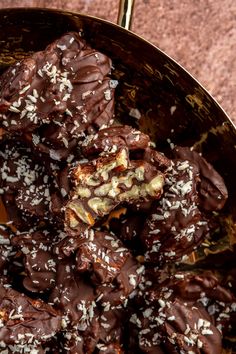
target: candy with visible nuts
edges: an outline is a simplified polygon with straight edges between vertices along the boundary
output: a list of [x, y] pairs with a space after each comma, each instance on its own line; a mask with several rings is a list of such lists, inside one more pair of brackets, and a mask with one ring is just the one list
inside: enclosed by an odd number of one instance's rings
[[[129, 80], [129, 76], [112, 67], [111, 60], [105, 55], [90, 47], [79, 33], [70, 32], [57, 39], [43, 51], [37, 52], [6, 70], [0, 78], [0, 195], [1, 222], [0, 233], [0, 353], [5, 354], [167, 354], [220, 354], [225, 348], [235, 346], [236, 309], [235, 286], [233, 263], [235, 224], [233, 216], [218, 212], [224, 207], [228, 194], [223, 179], [202, 156], [190, 148], [176, 147], [167, 138], [169, 149], [161, 134], [162, 127], [157, 120], [158, 132], [145, 123], [152, 109], [148, 91], [142, 92], [139, 75], [135, 79], [139, 93]], [[134, 123], [160, 139], [153, 143], [147, 134], [127, 125], [122, 125], [122, 120], [128, 122], [128, 115], [140, 119]], [[109, 76], [120, 77], [118, 94], [124, 92], [124, 97], [114, 113], [114, 92], [118, 82]], [[183, 142], [177, 132], [168, 127], [175, 141]], [[167, 156], [155, 149], [165, 146]], [[125, 103], [127, 96], [132, 97], [132, 102]], [[212, 269], [214, 263], [215, 272], [196, 268]]]
[[101, 157], [88, 163], [77, 165], [73, 171], [74, 184], [75, 184], [71, 197], [66, 207], [66, 224], [68, 228], [80, 230], [94, 225], [97, 219], [110, 213], [118, 205], [124, 203], [133, 204], [139, 202], [158, 199], [162, 193], [164, 182], [164, 175], [153, 166], [147, 162], [139, 160], [135, 161], [130, 161], [126, 149], [122, 149], [117, 152], [108, 156]]

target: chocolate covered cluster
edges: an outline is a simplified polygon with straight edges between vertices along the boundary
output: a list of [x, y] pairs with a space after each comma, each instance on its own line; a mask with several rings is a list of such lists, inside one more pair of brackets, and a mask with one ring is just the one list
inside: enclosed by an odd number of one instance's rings
[[36, 150], [46, 154], [55, 160], [67, 159], [77, 147], [78, 141], [85, 137], [88, 133], [95, 131], [102, 126], [109, 126], [112, 122], [114, 102], [114, 89], [117, 81], [112, 81], [108, 75], [111, 70], [111, 61], [108, 57], [92, 48], [82, 39], [78, 33], [68, 33], [48, 46], [44, 51], [38, 52], [9, 68], [1, 77], [0, 100], [0, 117], [1, 125], [7, 132], [8, 136], [16, 136], [25, 140]]
[[112, 62], [107, 56], [90, 47], [78, 33], [66, 34], [41, 51], [9, 68], [0, 79], [0, 126], [3, 132], [0, 156], [1, 223], [0, 228], [0, 352], [4, 354], [13, 353], [129, 354], [133, 353], [220, 354], [227, 338], [232, 335], [236, 320], [235, 286], [231, 278], [224, 277], [219, 271], [188, 269], [184, 262], [189, 255], [208, 239], [218, 226], [214, 218], [225, 205], [228, 195], [227, 189], [221, 176], [199, 153], [187, 147], [176, 147], [166, 154], [156, 150], [148, 135], [130, 126], [114, 123], [114, 95], [117, 81], [112, 78]]

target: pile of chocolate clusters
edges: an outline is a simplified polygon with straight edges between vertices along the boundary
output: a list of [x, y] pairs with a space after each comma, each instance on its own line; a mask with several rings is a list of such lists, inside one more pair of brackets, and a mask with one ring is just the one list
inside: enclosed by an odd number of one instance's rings
[[114, 94], [118, 82], [111, 75], [112, 62], [107, 56], [93, 49], [76, 33], [68, 33], [47, 47], [45, 51], [38, 52], [9, 68], [0, 79], [0, 121], [2, 129], [0, 160], [0, 190], [2, 202], [2, 218], [0, 242], [0, 353], [71, 353], [75, 354], [170, 353], [192, 354], [196, 353], [217, 354], [222, 352], [224, 338], [230, 334], [235, 322], [236, 301], [232, 283], [219, 276], [213, 271], [183, 271], [180, 265], [217, 227], [212, 216], [224, 207], [228, 194], [223, 179], [201, 155], [187, 147], [173, 147], [169, 157], [157, 151], [147, 135], [130, 126], [114, 123]]

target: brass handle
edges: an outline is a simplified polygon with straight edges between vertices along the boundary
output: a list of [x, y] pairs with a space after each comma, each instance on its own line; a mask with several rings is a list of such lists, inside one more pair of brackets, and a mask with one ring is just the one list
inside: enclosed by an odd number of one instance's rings
[[119, 7], [119, 11], [117, 21], [118, 25], [122, 26], [124, 28], [129, 30], [131, 27], [132, 16], [133, 12], [133, 8], [135, 0], [120, 0]]

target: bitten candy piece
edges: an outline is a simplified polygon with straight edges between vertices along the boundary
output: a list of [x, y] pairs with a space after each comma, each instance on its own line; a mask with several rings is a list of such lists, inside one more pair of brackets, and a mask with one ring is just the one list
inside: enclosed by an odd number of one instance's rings
[[61, 328], [61, 317], [59, 313], [49, 305], [40, 300], [33, 300], [26, 296], [6, 286], [0, 284], [0, 337], [1, 347], [4, 343], [6, 347], [13, 346], [16, 352], [28, 351], [29, 352], [52, 338]]
[[142, 231], [141, 238], [147, 250], [145, 254], [145, 259], [158, 264], [178, 260], [185, 255], [192, 251], [208, 233], [208, 227], [207, 222], [201, 213], [198, 207], [198, 202], [197, 183], [199, 179], [198, 174], [198, 170], [196, 166], [187, 160], [174, 160], [169, 168], [167, 169], [166, 182], [163, 195], [158, 204], [153, 207], [151, 214], [148, 218]]
[[113, 126], [100, 130], [95, 134], [88, 135], [81, 145], [83, 154], [88, 158], [96, 156], [99, 154], [103, 155], [107, 155], [115, 152], [122, 148], [127, 148], [132, 155], [132, 160], [143, 160], [153, 165], [162, 172], [165, 172], [170, 165], [170, 160], [163, 154], [155, 150], [151, 147], [152, 144], [150, 140], [149, 136], [138, 130], [126, 125], [121, 126]]
[[72, 172], [72, 177], [75, 185], [70, 199], [65, 208], [65, 212], [66, 226], [73, 230], [81, 230], [93, 226], [98, 218], [107, 215], [117, 206], [122, 203], [134, 204], [138, 202], [142, 202], [159, 198], [161, 194], [164, 183], [164, 175], [160, 172], [152, 165], [144, 161], [139, 160], [130, 162], [127, 150], [122, 149], [117, 152], [104, 157], [100, 157], [90, 162], [76, 166]]
[[0, 79], [0, 121], [5, 130], [12, 135], [17, 134], [27, 133], [26, 137], [36, 149], [50, 154], [51, 158], [59, 160], [68, 156], [80, 138], [85, 136], [85, 132], [96, 131], [101, 125], [109, 125], [112, 120], [114, 101], [114, 88], [117, 84], [107, 76], [111, 70], [111, 61], [108, 57], [92, 48], [80, 37], [79, 33], [72, 32], [66, 34], [51, 44], [43, 51], [38, 52], [9, 68]]

